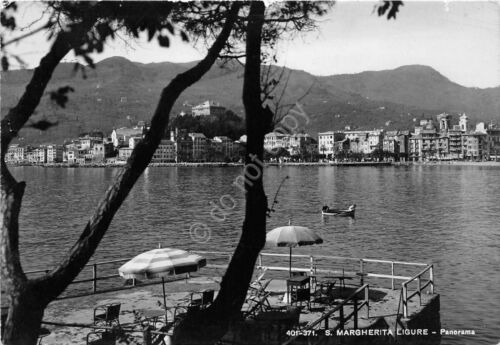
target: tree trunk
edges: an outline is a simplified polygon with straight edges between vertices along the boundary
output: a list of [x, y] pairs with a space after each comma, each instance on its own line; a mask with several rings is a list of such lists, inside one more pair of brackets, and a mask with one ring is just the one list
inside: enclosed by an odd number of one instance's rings
[[[170, 112], [179, 95], [187, 88], [196, 82], [212, 67], [229, 37], [237, 17], [240, 5], [234, 2], [226, 16], [226, 21], [219, 35], [209, 50], [205, 58], [192, 68], [174, 78], [163, 90], [157, 107], [151, 121], [151, 127], [142, 141], [138, 143], [126, 165], [113, 185], [109, 187], [84, 230], [61, 264], [43, 277], [27, 280], [19, 261], [18, 240], [18, 218], [25, 184], [16, 182], [6, 167], [4, 159], [5, 153], [1, 155], [2, 181], [1, 191], [2, 207], [1, 221], [2, 225], [1, 243], [2, 247], [2, 279], [5, 279], [9, 298], [9, 309], [3, 343], [9, 345], [35, 345], [45, 307], [61, 293], [62, 293], [80, 272], [93, 254], [107, 230], [115, 214], [142, 173], [149, 163], [160, 142], [169, 119]], [[37, 106], [38, 102], [30, 102], [28, 107], [22, 104], [15, 108], [25, 109], [25, 112], [10, 112], [6, 118], [2, 120], [2, 129], [15, 125], [22, 126]], [[10, 141], [15, 134], [2, 130], [2, 151], [6, 151]], [[44, 74], [43, 68], [38, 68], [49, 81], [52, 71]], [[29, 97], [23, 96], [20, 102], [29, 102]], [[41, 94], [39, 87], [31, 91]], [[28, 86], [26, 93], [30, 91]]]
[[9, 296], [10, 303], [9, 304], [8, 322], [4, 325], [2, 340], [4, 344], [28, 345], [37, 343], [38, 335], [46, 304], [40, 303], [44, 299], [40, 297], [40, 292], [35, 290], [33, 284], [28, 283], [22, 285], [21, 289], [16, 291]]
[[246, 53], [243, 93], [243, 100], [245, 108], [247, 129], [247, 147], [244, 170], [246, 195], [245, 218], [240, 240], [221, 283], [221, 288], [215, 301], [209, 308], [200, 312], [191, 313], [175, 328], [173, 340], [175, 344], [212, 344], [220, 339], [227, 331], [229, 322], [240, 315], [241, 308], [245, 300], [258, 255], [265, 243], [266, 230], [267, 200], [263, 187], [263, 152], [264, 136], [272, 121], [273, 114], [268, 108], [262, 109], [260, 79], [261, 57], [261, 38], [265, 7], [263, 2], [255, 1], [251, 3], [247, 30]]

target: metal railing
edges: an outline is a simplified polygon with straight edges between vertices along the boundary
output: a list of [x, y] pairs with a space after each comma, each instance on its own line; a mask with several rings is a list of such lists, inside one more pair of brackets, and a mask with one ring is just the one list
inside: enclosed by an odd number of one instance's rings
[[[419, 299], [419, 304], [422, 305], [422, 292], [426, 287], [430, 286], [430, 293], [434, 295], [434, 278], [433, 265], [431, 264], [417, 274], [406, 281], [402, 283], [402, 289], [403, 317], [407, 318], [409, 314], [408, 309], [408, 305], [410, 301], [413, 297], [418, 295]], [[408, 295], [408, 285], [416, 281], [417, 283], [417, 289]], [[422, 283], [424, 276], [428, 271], [429, 276], [426, 282], [423, 285]]]
[[[392, 289], [395, 289], [397, 280], [403, 280], [403, 303], [406, 318], [408, 307], [408, 301], [417, 294], [421, 299], [421, 291], [431, 284], [431, 293], [434, 293], [434, 278], [432, 265], [422, 263], [360, 258], [353, 258], [336, 256], [292, 254], [294, 265], [291, 270], [307, 272], [312, 275], [321, 274], [337, 274], [341, 273], [353, 277], [359, 277], [362, 285], [366, 279], [371, 278], [390, 280]], [[63, 298], [73, 297], [110, 291], [132, 288], [137, 286], [133, 280], [131, 286], [123, 287], [123, 283], [119, 288], [110, 289], [101, 287], [97, 282], [119, 278], [123, 282], [116, 269], [108, 267], [113, 264], [124, 263], [131, 259], [127, 258], [90, 263], [85, 266], [86, 270], [84, 274], [79, 274], [84, 278], [78, 278], [71, 283], [71, 285], [90, 283], [89, 289], [82, 288], [83, 293], [73, 295], [67, 294]], [[288, 263], [289, 254], [261, 252], [259, 255], [256, 267], [261, 269], [266, 268], [270, 271], [289, 271], [289, 264], [280, 265], [264, 262], [270, 259], [282, 259]], [[211, 258], [207, 259], [207, 267], [214, 269], [226, 269], [232, 257], [232, 252], [202, 251], [191, 251]], [[425, 267], [422, 271], [413, 276], [400, 273], [402, 267]], [[352, 269], [347, 271], [331, 269], [335, 263], [343, 262], [342, 266], [349, 265]], [[418, 282], [418, 290], [408, 295], [408, 285], [414, 281]], [[25, 273], [31, 275], [48, 273], [50, 270], [33, 270]], [[429, 281], [422, 285], [422, 277], [428, 271], [430, 275]], [[384, 265], [383, 269], [374, 270], [370, 268], [371, 264]], [[157, 283], [157, 281], [140, 284], [143, 286]], [[185, 279], [185, 274], [180, 277], [172, 277], [176, 279]], [[295, 261], [302, 259], [302, 264]], [[398, 273], [395, 272], [398, 266]], [[327, 268], [322, 268], [322, 264]], [[110, 273], [112, 269], [115, 273]]]
[[[344, 329], [346, 323], [352, 319], [353, 323], [353, 329], [358, 329], [360, 310], [366, 306], [366, 314], [365, 318], [369, 319], [369, 284], [365, 284], [356, 290], [339, 304], [333, 308], [325, 312], [317, 319], [311, 322], [300, 330], [302, 334], [308, 334], [305, 331], [320, 329], [328, 330], [331, 332], [335, 332], [340, 329]], [[282, 344], [284, 345], [290, 344], [299, 337], [298, 335], [292, 337]], [[338, 320], [337, 324], [334, 328], [330, 328], [329, 325], [330, 319], [334, 319]], [[351, 302], [353, 311], [346, 315], [345, 306], [351, 306]], [[364, 291], [364, 300], [360, 303], [358, 295]], [[335, 317], [337, 310], [339, 316]]]
[[[318, 261], [322, 260], [326, 260], [330, 263], [337, 261], [347, 262], [352, 266], [357, 266], [352, 271], [342, 272], [346, 274], [359, 277], [362, 282], [367, 278], [391, 279], [391, 288], [395, 290], [396, 284], [395, 280], [401, 280], [406, 281], [413, 276], [396, 274], [396, 266], [428, 267], [429, 265], [425, 263], [408, 262], [362, 258], [353, 258], [336, 256], [314, 255], [308, 255], [292, 254], [293, 259], [308, 259], [308, 264], [301, 267], [292, 267], [293, 271], [309, 272], [311, 275], [316, 274], [339, 274], [340, 270], [327, 269], [319, 268]], [[266, 267], [270, 270], [281, 271], [289, 271], [289, 265], [280, 266], [265, 264], [264, 258], [278, 257], [289, 259], [289, 254], [267, 253], [260, 253], [257, 265], [257, 269]], [[387, 265], [387, 273], [383, 272], [375, 271], [369, 269], [368, 264], [380, 264]]]

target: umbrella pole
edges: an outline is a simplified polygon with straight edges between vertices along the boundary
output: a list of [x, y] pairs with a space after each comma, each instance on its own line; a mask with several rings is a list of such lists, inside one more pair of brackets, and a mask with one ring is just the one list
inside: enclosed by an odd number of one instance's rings
[[165, 314], [165, 322], [167, 322], [167, 315], [166, 298], [164, 282], [164, 277], [162, 277], [162, 282], [163, 298]]
[[289, 247], [290, 249], [289, 267], [289, 274], [290, 278], [292, 276], [291, 271], [292, 273], [292, 248], [291, 246]]

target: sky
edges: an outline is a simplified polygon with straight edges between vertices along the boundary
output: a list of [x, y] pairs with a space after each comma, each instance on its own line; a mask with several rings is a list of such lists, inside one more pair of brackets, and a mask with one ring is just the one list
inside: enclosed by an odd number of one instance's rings
[[[447, 2], [405, 1], [394, 21], [377, 16], [373, 11], [376, 2], [366, 1], [338, 1], [329, 14], [319, 20], [317, 31], [301, 34], [291, 40], [284, 40], [278, 43], [278, 64], [320, 75], [347, 74], [371, 70], [393, 69], [404, 65], [417, 64], [431, 66], [449, 79], [464, 86], [482, 88], [500, 86], [500, 1], [451, 1]], [[154, 39], [150, 44], [143, 39], [136, 43], [122, 39], [106, 44], [104, 53], [94, 56], [95, 61], [114, 56], [123, 56], [130, 60], [144, 63], [165, 61], [182, 62], [197, 60], [203, 57], [204, 47], [195, 48], [179, 39], [172, 39], [171, 48], [160, 48]], [[37, 35], [9, 48], [20, 54], [30, 67], [35, 67], [43, 54], [48, 50], [49, 44], [42, 35]], [[40, 5], [24, 3], [19, 12], [19, 21], [29, 22], [40, 17]], [[74, 61], [73, 56], [67, 56], [64, 61]]]

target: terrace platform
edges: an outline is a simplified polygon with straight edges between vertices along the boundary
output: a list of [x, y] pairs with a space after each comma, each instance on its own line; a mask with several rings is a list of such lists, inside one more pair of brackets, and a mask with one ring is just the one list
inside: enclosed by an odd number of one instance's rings
[[[306, 289], [310, 296], [302, 303], [291, 303], [284, 297], [290, 290], [289, 255], [274, 253], [261, 253], [254, 272], [254, 281], [258, 277], [267, 283], [261, 292], [265, 295], [266, 307], [259, 310], [265, 314], [254, 313], [238, 321], [225, 337], [225, 344], [389, 344], [439, 344], [440, 319], [439, 314], [439, 295], [434, 292], [434, 273], [432, 264], [385, 260], [305, 255], [294, 255], [292, 271], [304, 278], [294, 280], [300, 289]], [[143, 282], [136, 285], [124, 285], [124, 281], [115, 274], [109, 274], [127, 258], [102, 263], [89, 264], [91, 278], [84, 276], [73, 283], [81, 288], [77, 290], [68, 290], [66, 295], [50, 304], [44, 316], [44, 326], [52, 332], [44, 339], [44, 343], [56, 344], [85, 344], [86, 335], [92, 330], [92, 312], [97, 305], [121, 302], [120, 325], [131, 332], [140, 345], [144, 336], [137, 327], [134, 311], [146, 310], [158, 310], [162, 300], [162, 290], [160, 282]], [[165, 283], [168, 307], [176, 306], [187, 298], [190, 292], [211, 289], [218, 291], [221, 278], [227, 266], [231, 253], [210, 252], [197, 252], [207, 258], [207, 268], [190, 276], [177, 276]], [[266, 328], [282, 312], [289, 312], [291, 304], [300, 306], [300, 313], [294, 323], [276, 328]], [[328, 292], [328, 301], [315, 299], [318, 285], [332, 280], [336, 282]], [[249, 307], [244, 305], [242, 309], [243, 314]], [[245, 333], [234, 327], [244, 327]], [[168, 320], [172, 321], [172, 315], [167, 315]], [[89, 286], [82, 292], [83, 285]], [[424, 330], [426, 334], [416, 335]]]

